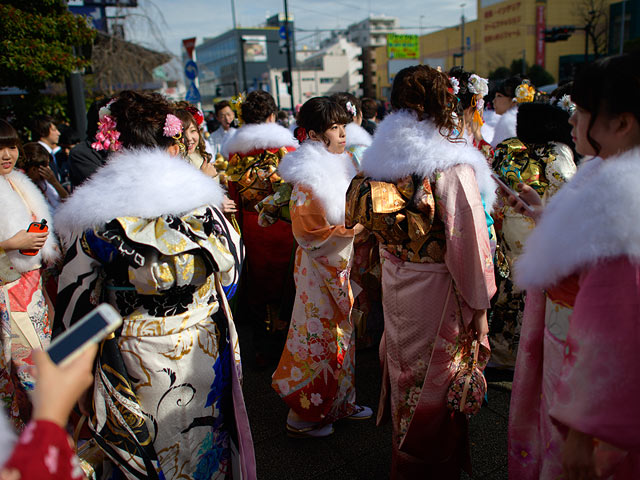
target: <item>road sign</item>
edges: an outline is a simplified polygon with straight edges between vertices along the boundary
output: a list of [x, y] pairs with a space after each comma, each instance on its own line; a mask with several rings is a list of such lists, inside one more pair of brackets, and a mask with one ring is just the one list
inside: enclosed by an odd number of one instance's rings
[[184, 72], [186, 77], [190, 80], [195, 80], [195, 79], [198, 75], [198, 68], [196, 63], [192, 60], [188, 60], [185, 65]]
[[286, 40], [287, 36], [287, 34], [286, 25], [281, 25], [279, 29], [279, 35], [281, 39]]
[[185, 97], [185, 100], [191, 103], [197, 103], [201, 101], [201, 96], [199, 91], [194, 82], [192, 81], [190, 84]]

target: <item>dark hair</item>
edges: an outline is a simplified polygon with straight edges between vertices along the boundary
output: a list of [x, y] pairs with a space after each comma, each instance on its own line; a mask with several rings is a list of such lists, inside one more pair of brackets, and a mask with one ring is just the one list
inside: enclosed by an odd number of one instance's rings
[[[187, 110], [183, 108], [176, 109], [175, 115], [179, 118], [182, 123], [183, 127], [183, 132], [186, 132], [188, 128], [192, 125], [197, 129], [199, 134], [198, 143], [196, 149], [206, 162], [211, 159], [211, 155], [207, 152], [203, 137], [202, 132], [199, 127], [196, 120], [191, 113]], [[178, 102], [177, 105], [181, 105], [187, 102]], [[186, 137], [185, 140], [186, 143]]]
[[573, 150], [575, 148], [571, 134], [571, 125], [568, 123], [570, 115], [568, 112], [552, 104], [540, 102], [528, 102], [520, 104], [517, 115], [517, 136], [524, 144], [545, 144], [551, 142], [560, 142], [565, 144]]
[[16, 130], [7, 121], [0, 119], [0, 148], [9, 147], [18, 147], [19, 151], [21, 148], [21, 142]]
[[[631, 112], [640, 123], [640, 54], [625, 54], [598, 60], [584, 67], [575, 78], [571, 94], [571, 98], [574, 103], [591, 114], [587, 135], [587, 139], [598, 155], [602, 147], [591, 137], [591, 130], [599, 114], [612, 115]], [[620, 92], [624, 89], [624, 94]]]
[[[347, 92], [340, 92], [332, 95], [329, 98], [343, 107], [346, 113], [347, 112], [351, 119], [348, 123], [352, 122], [354, 117], [361, 113], [362, 113], [362, 109], [361, 102], [353, 95]], [[347, 102], [350, 102], [356, 110], [356, 114], [352, 115], [349, 111], [347, 107]]]
[[442, 135], [454, 142], [454, 132], [456, 124], [452, 115], [455, 109], [456, 99], [450, 90], [452, 86], [446, 74], [426, 65], [419, 65], [402, 69], [396, 76], [393, 83], [391, 94], [391, 104], [394, 110], [409, 110], [416, 113], [420, 121], [428, 118], [434, 122]]
[[32, 167], [38, 167], [44, 165], [48, 165], [51, 157], [48, 151], [38, 142], [31, 142], [25, 144], [23, 147], [23, 151], [24, 155], [20, 156], [18, 161], [17, 166], [25, 171]]
[[353, 120], [351, 116], [347, 113], [341, 105], [335, 102], [328, 97], [314, 97], [305, 102], [300, 109], [296, 118], [296, 122], [298, 126], [293, 134], [298, 138], [298, 130], [301, 126], [308, 132], [312, 131], [321, 136], [334, 124], [347, 124]]
[[173, 106], [161, 95], [157, 93], [145, 93], [128, 90], [122, 92], [115, 97], [115, 102], [109, 106], [112, 116], [117, 123], [117, 129], [120, 133], [119, 139], [124, 148], [130, 148], [143, 147], [167, 149], [179, 141], [171, 137], [165, 136], [163, 131], [167, 115], [175, 113]]
[[69, 126], [65, 126], [61, 129], [59, 143], [60, 146], [72, 146], [80, 142], [80, 136], [76, 133], [75, 129]]
[[214, 108], [215, 110], [215, 115], [216, 115], [223, 109], [227, 107], [231, 108], [231, 106], [230, 102], [226, 100], [223, 100], [216, 103]]
[[377, 115], [378, 111], [378, 102], [371, 98], [363, 98], [361, 102], [362, 106], [363, 119], [371, 119]]
[[496, 85], [495, 93], [499, 93], [509, 98], [515, 98], [516, 94], [516, 90], [519, 85], [523, 83], [523, 79], [518, 75], [506, 79]]
[[277, 107], [274, 98], [267, 92], [260, 90], [256, 90], [248, 94], [241, 107], [242, 113], [242, 120], [248, 124], [257, 124], [264, 123], [271, 114], [277, 114]]
[[456, 113], [461, 117], [464, 111], [471, 107], [475, 94], [469, 90], [469, 80], [472, 74], [473, 73], [465, 71], [459, 66], [455, 66], [449, 72], [449, 76], [457, 79], [459, 83], [459, 90], [456, 96], [458, 100], [457, 104]]
[[33, 119], [31, 128], [32, 132], [32, 140], [35, 141], [48, 136], [52, 125], [54, 124], [54, 118], [48, 115], [38, 115]]

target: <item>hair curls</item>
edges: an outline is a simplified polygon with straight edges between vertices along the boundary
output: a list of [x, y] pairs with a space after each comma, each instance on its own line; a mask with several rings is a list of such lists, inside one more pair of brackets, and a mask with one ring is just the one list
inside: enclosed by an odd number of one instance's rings
[[263, 123], [268, 119], [270, 115], [277, 113], [277, 107], [272, 95], [267, 92], [260, 90], [256, 90], [248, 94], [243, 102], [241, 107], [242, 113], [242, 120], [247, 124], [258, 124]]
[[391, 95], [391, 104], [394, 110], [409, 110], [416, 113], [420, 121], [427, 119], [433, 121], [443, 135], [451, 141], [455, 141], [455, 131], [457, 126], [453, 116], [457, 103], [457, 99], [449, 90], [452, 86], [446, 74], [426, 65], [419, 65], [406, 68], [397, 73], [393, 83]]

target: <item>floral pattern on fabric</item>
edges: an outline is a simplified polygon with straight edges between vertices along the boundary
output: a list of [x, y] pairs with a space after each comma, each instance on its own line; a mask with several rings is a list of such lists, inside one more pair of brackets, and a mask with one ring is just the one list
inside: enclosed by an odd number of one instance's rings
[[273, 375], [272, 386], [292, 409], [306, 421], [328, 423], [353, 413], [355, 409], [355, 334], [350, 316], [353, 300], [349, 280], [349, 262], [353, 248], [353, 231], [341, 226], [333, 226], [328, 223], [323, 208], [310, 189], [302, 186], [294, 186], [290, 205], [294, 235], [299, 245], [296, 255], [294, 275], [296, 286], [296, 296], [285, 348], [277, 368]]

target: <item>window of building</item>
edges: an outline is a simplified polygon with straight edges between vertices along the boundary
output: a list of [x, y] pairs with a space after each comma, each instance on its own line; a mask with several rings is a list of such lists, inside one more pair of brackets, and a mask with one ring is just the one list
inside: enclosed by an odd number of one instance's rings
[[321, 77], [320, 79], [320, 83], [324, 84], [333, 83], [337, 82], [339, 79], [334, 77]]

